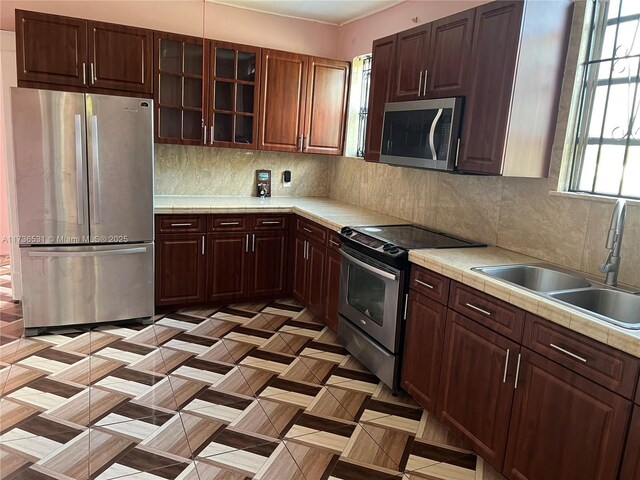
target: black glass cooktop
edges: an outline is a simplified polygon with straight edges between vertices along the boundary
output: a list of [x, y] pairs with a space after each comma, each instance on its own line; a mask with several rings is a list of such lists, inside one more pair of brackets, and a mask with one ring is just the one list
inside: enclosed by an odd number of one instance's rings
[[477, 243], [415, 225], [408, 224], [406, 225], [393, 225], [353, 227], [353, 231], [358, 232], [386, 243], [389, 243], [403, 249], [450, 248], [483, 246]]

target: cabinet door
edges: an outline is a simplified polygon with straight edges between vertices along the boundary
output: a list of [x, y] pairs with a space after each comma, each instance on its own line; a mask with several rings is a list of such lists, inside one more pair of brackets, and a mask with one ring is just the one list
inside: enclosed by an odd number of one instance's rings
[[204, 110], [205, 100], [203, 96], [204, 77], [203, 73], [205, 56], [202, 39], [198, 38], [159, 32], [154, 33], [154, 73], [155, 137], [156, 143], [164, 143], [190, 145], [200, 145], [204, 144], [205, 127], [204, 122], [206, 115]]
[[308, 308], [317, 316], [321, 319], [324, 319], [325, 294], [325, 265], [327, 253], [326, 246], [310, 241], [308, 245], [307, 261], [308, 265], [307, 272], [307, 288]]
[[203, 302], [205, 289], [205, 270], [206, 266], [204, 250], [205, 234], [169, 234], [169, 235], [156, 235], [155, 260], [155, 289], [156, 305], [162, 306], [167, 305], [178, 305]]
[[431, 299], [410, 289], [406, 324], [404, 353], [402, 371], [402, 387], [421, 405], [430, 412], [435, 413], [440, 376], [440, 371], [445, 328], [447, 308]]
[[286, 283], [287, 235], [285, 231], [270, 231], [251, 233], [252, 252], [250, 273], [248, 278], [250, 284], [249, 293], [251, 297], [258, 297], [270, 295], [276, 297], [285, 293], [286, 289]]
[[432, 24], [432, 28], [426, 76], [427, 98], [438, 98], [456, 96], [465, 96], [467, 92], [467, 77], [470, 60], [473, 29], [475, 16], [475, 9], [470, 9], [434, 22]]
[[308, 66], [308, 56], [274, 50], [262, 49], [262, 64], [260, 98], [259, 149], [292, 152], [302, 151], [302, 147]]
[[328, 251], [326, 265], [326, 287], [325, 296], [326, 300], [325, 307], [325, 324], [334, 331], [337, 331], [338, 308], [339, 300], [341, 258], [340, 254], [334, 251]]
[[393, 65], [395, 57], [396, 35], [392, 35], [373, 42], [369, 99], [367, 115], [365, 147], [365, 161], [379, 162], [381, 147], [384, 111], [385, 103], [389, 100], [392, 80]]
[[246, 297], [247, 291], [247, 261], [249, 254], [250, 243], [249, 238], [250, 234], [244, 233], [231, 233], [227, 234], [207, 234], [207, 288], [206, 297], [208, 301], [236, 300]]
[[391, 101], [409, 101], [423, 98], [425, 93], [425, 71], [427, 67], [427, 56], [429, 52], [429, 44], [431, 32], [431, 24], [426, 24], [398, 34], [397, 41], [394, 71], [395, 73]]
[[632, 420], [630, 425], [628, 438], [624, 455], [621, 474], [619, 478], [622, 480], [640, 480], [640, 406], [635, 405]]
[[261, 59], [260, 52], [261, 48], [216, 41], [210, 41], [209, 92], [209, 144], [220, 147], [235, 148], [257, 148], [260, 70]]
[[305, 112], [305, 130], [303, 142], [303, 152], [310, 153], [341, 155], [343, 150], [344, 134], [347, 115], [347, 101], [350, 66], [348, 62], [311, 57], [309, 61], [309, 71], [306, 95], [307, 101]]
[[308, 240], [303, 235], [296, 235], [294, 241], [293, 275], [292, 276], [293, 280], [292, 291], [293, 295], [305, 305], [307, 302], [307, 281], [306, 283], [307, 273], [306, 250]]
[[498, 470], [502, 470], [514, 390], [513, 378], [519, 345], [449, 309], [446, 330], [438, 400], [438, 414], [440, 419], [456, 433], [468, 441], [484, 459]]
[[[545, 480], [615, 480], [620, 462], [627, 423], [631, 406], [630, 402], [563, 367], [525, 348], [522, 352], [519, 375], [512, 413], [509, 441], [504, 471], [510, 479]], [[629, 480], [633, 477], [621, 477]]]
[[87, 22], [84, 20], [40, 13], [16, 10], [15, 15], [16, 26], [17, 74], [18, 81], [40, 82], [63, 85], [86, 86], [87, 38]]
[[466, 98], [463, 127], [458, 165], [458, 170], [490, 174], [501, 174], [503, 154], [510, 108], [523, 7], [523, 1], [494, 1], [477, 8], [474, 28], [468, 94]]
[[153, 93], [152, 72], [153, 32], [150, 30], [120, 25], [97, 22], [88, 22], [88, 60], [90, 64], [89, 81], [91, 87], [102, 88], [127, 92], [147, 94]]

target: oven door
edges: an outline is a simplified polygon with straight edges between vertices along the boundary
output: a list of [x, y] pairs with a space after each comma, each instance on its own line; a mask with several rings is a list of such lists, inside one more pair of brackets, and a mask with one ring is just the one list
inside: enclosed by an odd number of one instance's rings
[[342, 256], [341, 271], [339, 313], [366, 333], [392, 353], [397, 353], [399, 349], [399, 327], [401, 291], [403, 283], [403, 272], [371, 258], [344, 245], [340, 251]]

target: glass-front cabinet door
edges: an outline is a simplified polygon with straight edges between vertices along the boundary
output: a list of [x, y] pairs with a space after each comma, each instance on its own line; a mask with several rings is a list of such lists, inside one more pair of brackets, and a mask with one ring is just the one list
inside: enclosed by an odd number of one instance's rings
[[215, 41], [210, 41], [209, 82], [209, 143], [213, 146], [243, 148], [257, 148], [257, 127], [259, 92], [260, 64], [260, 48]]
[[155, 142], [162, 143], [200, 145], [207, 144], [205, 120], [206, 93], [204, 77], [206, 57], [203, 46], [207, 43], [200, 38], [156, 32], [154, 40], [155, 48], [155, 123]]

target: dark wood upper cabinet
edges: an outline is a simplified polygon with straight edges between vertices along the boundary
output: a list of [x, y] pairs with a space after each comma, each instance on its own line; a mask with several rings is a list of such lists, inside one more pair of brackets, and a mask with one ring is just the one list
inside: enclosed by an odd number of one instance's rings
[[262, 49], [262, 65], [260, 97], [260, 116], [258, 142], [258, 148], [264, 150], [272, 150], [290, 152], [301, 152], [303, 147], [304, 117], [309, 57], [298, 54], [266, 49]]
[[[512, 416], [504, 472], [509, 479], [528, 480], [616, 480], [623, 448], [626, 427], [631, 406], [630, 402], [561, 366], [528, 350], [523, 348]], [[630, 480], [634, 477], [622, 477], [621, 479]]]
[[449, 309], [444, 345], [437, 410], [439, 418], [456, 433], [472, 445], [477, 452], [490, 464], [499, 471], [502, 469], [507, 440], [510, 415], [514, 392], [514, 381], [519, 345]]
[[410, 289], [407, 311], [404, 352], [401, 382], [402, 388], [410, 394], [419, 404], [432, 413], [436, 413], [437, 397], [440, 380], [440, 372], [447, 311], [446, 307], [429, 298]]
[[468, 69], [470, 61], [475, 13], [475, 9], [471, 9], [436, 21], [431, 24], [431, 38], [429, 44], [429, 52], [424, 82], [426, 82], [426, 98], [436, 98], [458, 96], [465, 96], [467, 92], [467, 85]]
[[181, 305], [204, 302], [205, 284], [205, 234], [179, 234], [156, 234], [155, 257], [155, 302], [158, 306]]
[[251, 248], [250, 270], [248, 275], [249, 283], [249, 295], [253, 297], [278, 296], [286, 293], [287, 280], [288, 236], [286, 230], [277, 230], [252, 233]]
[[635, 405], [633, 412], [633, 415], [629, 430], [625, 451], [623, 459], [622, 468], [619, 479], [622, 480], [640, 480], [640, 406]]
[[343, 149], [347, 110], [350, 63], [341, 61], [310, 57], [306, 96], [305, 123], [303, 145], [303, 152], [308, 153], [340, 155]]
[[395, 55], [396, 43], [396, 34], [373, 41], [370, 86], [367, 119], [365, 146], [365, 161], [378, 162], [380, 155], [385, 102], [389, 101]]
[[247, 293], [247, 254], [249, 250], [249, 233], [235, 233], [207, 234], [207, 279], [206, 300], [213, 302], [236, 300], [245, 297]]
[[428, 54], [431, 34], [431, 24], [428, 23], [400, 33], [397, 35], [395, 56], [393, 88], [391, 98], [392, 102], [417, 100], [425, 95], [425, 71], [427, 67], [426, 58]]
[[554, 136], [560, 90], [564, 71], [572, 3], [568, 0], [551, 2], [526, 1], [515, 1], [494, 1], [478, 7], [476, 11], [467, 94], [457, 169], [461, 171], [484, 174], [527, 177], [547, 177], [549, 168], [550, 152]]
[[156, 143], [166, 143], [190, 145], [204, 145], [205, 126], [203, 121], [206, 117], [204, 101], [207, 93], [204, 77], [206, 55], [204, 53], [206, 45], [201, 38], [178, 35], [160, 32], [154, 32], [154, 71], [155, 139]]
[[17, 58], [17, 77], [19, 81], [36, 82], [84, 87], [87, 83], [87, 24], [85, 20], [20, 10], [15, 10]]
[[217, 41], [210, 41], [210, 50], [208, 87], [209, 91], [209, 129], [208, 140], [210, 145], [222, 147], [241, 148], [256, 148], [258, 135], [258, 119], [260, 84], [261, 48]]
[[88, 59], [90, 68], [88, 81], [91, 87], [145, 94], [153, 93], [152, 73], [153, 31], [129, 26], [89, 21], [88, 26]]

